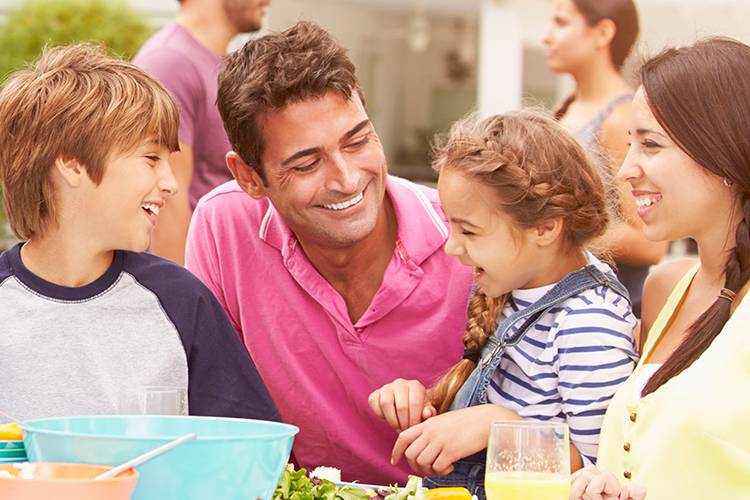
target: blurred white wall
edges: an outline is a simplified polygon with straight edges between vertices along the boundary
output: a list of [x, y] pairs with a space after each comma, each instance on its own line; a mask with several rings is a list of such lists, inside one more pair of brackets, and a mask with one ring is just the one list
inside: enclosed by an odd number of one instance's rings
[[[570, 79], [555, 76], [546, 68], [541, 41], [552, 7], [552, 0], [273, 0], [265, 30], [281, 30], [302, 19], [314, 21], [329, 29], [340, 42], [350, 50], [368, 99], [368, 110], [383, 140], [393, 170], [408, 175], [412, 166], [425, 167], [425, 139], [436, 129], [445, 129], [451, 121], [476, 106], [479, 68], [477, 60], [484, 47], [479, 47], [479, 13], [482, 2], [512, 13], [517, 20], [521, 64], [509, 64], [502, 50], [483, 59], [495, 73], [503, 72], [508, 81], [521, 80], [520, 91], [513, 85], [498, 85], [494, 91], [513, 93], [501, 97], [503, 102], [519, 102], [549, 105], [571, 89]], [[724, 34], [750, 43], [750, 0], [638, 0], [643, 34], [637, 51], [644, 54], [651, 54], [670, 44], [686, 44], [701, 36]], [[147, 15], [155, 27], [171, 19], [177, 9], [177, 0], [126, 0], [135, 8]], [[423, 51], [414, 51], [415, 35], [425, 35], [415, 30], [414, 18], [422, 14], [427, 21], [428, 41]], [[16, 4], [19, 0], [0, 0], [0, 19], [10, 5]], [[502, 38], [490, 33], [490, 39], [502, 42]], [[241, 44], [248, 37], [239, 37], [234, 46]], [[485, 29], [498, 29], [489, 24]]]

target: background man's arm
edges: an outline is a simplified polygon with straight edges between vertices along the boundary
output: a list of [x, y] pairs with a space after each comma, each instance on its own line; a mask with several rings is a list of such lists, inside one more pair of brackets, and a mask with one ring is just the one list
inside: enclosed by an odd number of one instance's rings
[[170, 164], [178, 185], [178, 192], [168, 200], [161, 212], [152, 236], [151, 249], [152, 253], [160, 256], [179, 264], [184, 265], [186, 239], [191, 216], [191, 208], [189, 202], [189, 189], [193, 172], [193, 154], [191, 145], [180, 143], [181, 150], [172, 154], [170, 158]]
[[[658, 263], [667, 252], [668, 242], [662, 241], [651, 241], [646, 238], [643, 229], [643, 223], [637, 214], [635, 200], [632, 194], [630, 184], [621, 180], [615, 180], [621, 201], [620, 209], [624, 220], [615, 220], [612, 224], [600, 243], [610, 250], [612, 258], [619, 263], [643, 266], [650, 266]], [[612, 162], [613, 176], [619, 170], [626, 156], [628, 149], [628, 127], [631, 105], [627, 104], [616, 109], [604, 123], [600, 138], [600, 146]]]

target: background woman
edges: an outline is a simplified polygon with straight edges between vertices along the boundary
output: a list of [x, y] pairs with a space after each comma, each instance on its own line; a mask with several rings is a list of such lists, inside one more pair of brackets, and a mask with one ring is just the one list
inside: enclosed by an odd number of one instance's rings
[[547, 62], [554, 72], [572, 74], [576, 84], [575, 91], [556, 108], [555, 117], [571, 131], [602, 168], [605, 180], [609, 180], [615, 197], [619, 193], [620, 216], [601, 242], [611, 253], [618, 267], [617, 276], [630, 292], [635, 315], [640, 316], [642, 286], [650, 266], [659, 262], [667, 248], [667, 242], [650, 242], [643, 235], [642, 226], [635, 213], [635, 203], [628, 189], [621, 184], [615, 185], [613, 178], [625, 155], [627, 140], [627, 128], [633, 91], [620, 73], [622, 67], [638, 36], [639, 28], [637, 11], [633, 0], [555, 0], [553, 18], [544, 42], [547, 47]]

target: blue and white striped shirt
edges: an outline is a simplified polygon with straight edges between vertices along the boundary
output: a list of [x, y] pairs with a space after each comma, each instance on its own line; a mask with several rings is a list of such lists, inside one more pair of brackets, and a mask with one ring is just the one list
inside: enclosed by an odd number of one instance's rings
[[[544, 315], [517, 345], [506, 349], [500, 364], [493, 376], [488, 391], [489, 402], [511, 409], [525, 419], [546, 421], [550, 420], [568, 422], [572, 442], [580, 452], [585, 466], [595, 463], [601, 424], [609, 402], [618, 388], [628, 377], [634, 369], [637, 359], [633, 334], [636, 321], [628, 301], [606, 286], [598, 286], [571, 297]], [[552, 288], [554, 284], [538, 288], [513, 291], [503, 311], [504, 316], [531, 305]], [[604, 272], [613, 272], [607, 265], [589, 255], [590, 262]]]

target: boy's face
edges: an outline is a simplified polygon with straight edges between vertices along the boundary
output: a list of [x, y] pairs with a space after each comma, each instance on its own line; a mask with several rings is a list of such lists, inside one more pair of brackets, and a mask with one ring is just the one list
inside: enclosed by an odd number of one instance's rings
[[166, 200], [176, 192], [177, 185], [168, 161], [170, 150], [150, 140], [145, 140], [131, 152], [113, 154], [105, 167], [104, 174], [98, 187], [87, 176], [84, 196], [80, 197], [78, 202], [83, 205], [76, 211], [84, 220], [76, 221], [87, 225], [86, 231], [101, 250], [105, 251], [118, 249], [134, 251], [145, 251], [150, 243], [152, 230], [156, 224], [159, 212], [164, 206]]

